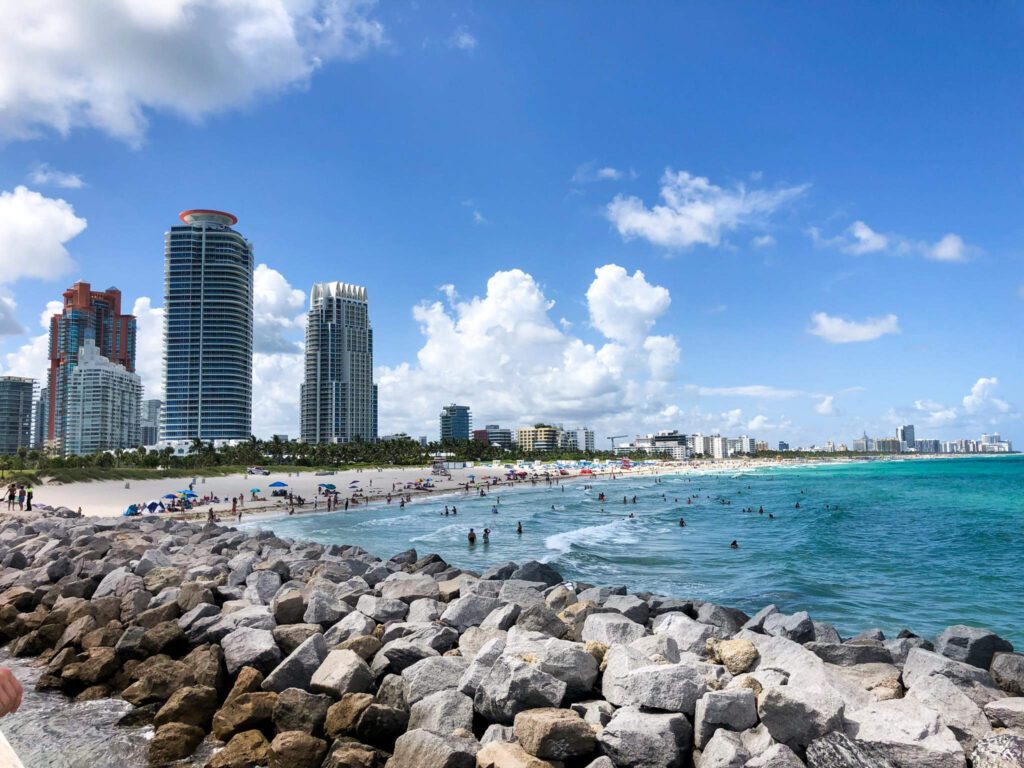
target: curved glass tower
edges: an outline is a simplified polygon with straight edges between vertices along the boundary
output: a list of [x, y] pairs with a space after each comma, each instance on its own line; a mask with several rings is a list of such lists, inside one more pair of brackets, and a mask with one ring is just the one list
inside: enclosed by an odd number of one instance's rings
[[165, 236], [165, 372], [165, 403], [161, 425], [161, 442], [184, 449], [196, 438], [219, 444], [248, 440], [251, 434], [253, 319], [253, 250], [251, 244], [232, 228], [238, 221], [232, 214], [208, 210], [191, 210], [180, 213], [181, 225], [173, 226]]

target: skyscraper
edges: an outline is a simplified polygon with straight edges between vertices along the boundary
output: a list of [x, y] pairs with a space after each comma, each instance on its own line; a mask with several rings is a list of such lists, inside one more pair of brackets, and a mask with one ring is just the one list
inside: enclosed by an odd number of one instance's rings
[[113, 287], [103, 291], [93, 291], [88, 282], [78, 282], [63, 293], [63, 307], [61, 313], [51, 316], [49, 347], [50, 364], [46, 389], [49, 395], [49, 403], [45, 413], [47, 418], [46, 439], [54, 445], [62, 445], [66, 431], [68, 386], [81, 349], [87, 341], [94, 341], [100, 355], [132, 372], [135, 368], [136, 340], [136, 320], [134, 316], [121, 314], [121, 292]]
[[67, 412], [67, 431], [64, 443], [65, 452], [70, 455], [86, 455], [108, 450], [135, 448], [139, 446], [139, 430], [142, 387], [140, 377], [126, 368], [103, 357], [92, 340], [87, 340], [80, 350], [78, 360], [68, 385]]
[[916, 445], [914, 425], [902, 425], [896, 429], [896, 439], [903, 443], [902, 450], [914, 450]]
[[472, 417], [469, 406], [451, 404], [443, 407], [439, 418], [440, 424], [440, 440], [468, 441], [471, 436]]
[[43, 387], [40, 391], [34, 407], [33, 430], [33, 448], [41, 450], [45, 449], [47, 445], [49, 420], [48, 416], [49, 406], [49, 392], [48, 387]]
[[165, 371], [165, 399], [160, 441], [183, 452], [196, 438], [222, 445], [248, 440], [251, 434], [253, 322], [253, 250], [251, 244], [233, 228], [238, 219], [230, 213], [203, 209], [184, 211], [179, 216], [183, 224], [173, 226], [165, 235]]
[[367, 292], [365, 288], [340, 282], [316, 283], [311, 290], [306, 334], [304, 382], [301, 386], [301, 438], [306, 443], [346, 443], [358, 440], [372, 442], [377, 440], [377, 388], [373, 381], [373, 332], [369, 317]]
[[0, 455], [15, 455], [19, 449], [32, 447], [32, 414], [36, 383], [35, 379], [11, 376], [0, 376]]

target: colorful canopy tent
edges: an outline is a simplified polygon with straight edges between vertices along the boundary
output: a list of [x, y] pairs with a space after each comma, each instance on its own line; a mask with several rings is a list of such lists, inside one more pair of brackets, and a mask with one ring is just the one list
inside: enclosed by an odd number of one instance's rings
[[269, 484], [269, 487], [274, 488], [279, 488], [288, 487], [288, 484], [281, 481], [276, 481]]

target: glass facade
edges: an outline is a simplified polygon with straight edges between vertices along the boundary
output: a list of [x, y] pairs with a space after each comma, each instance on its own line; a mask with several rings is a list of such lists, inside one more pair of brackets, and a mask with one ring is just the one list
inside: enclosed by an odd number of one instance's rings
[[373, 381], [373, 333], [369, 318], [366, 288], [338, 282], [317, 284], [312, 287], [306, 333], [304, 382], [301, 387], [301, 434], [303, 441], [310, 443], [343, 443], [358, 440], [372, 442], [377, 440], [377, 389]]
[[32, 417], [36, 384], [35, 379], [10, 376], [0, 376], [0, 455], [9, 455], [16, 454], [20, 448], [30, 448], [32, 441]]
[[165, 234], [165, 399], [161, 422], [161, 441], [247, 441], [251, 434], [253, 319], [253, 250], [251, 244], [229, 225], [236, 221], [230, 214], [208, 211], [183, 212], [181, 226], [174, 226]]

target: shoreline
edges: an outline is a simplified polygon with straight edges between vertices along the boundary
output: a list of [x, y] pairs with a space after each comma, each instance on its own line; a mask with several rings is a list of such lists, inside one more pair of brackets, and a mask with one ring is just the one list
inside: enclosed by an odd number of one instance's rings
[[[415, 499], [429, 498], [445, 493], [464, 493], [463, 487], [468, 481], [472, 491], [488, 485], [468, 478], [489, 473], [504, 474], [507, 465], [483, 464], [451, 470], [451, 478], [441, 480], [430, 474], [430, 467], [386, 467], [336, 470], [333, 474], [319, 474], [313, 470], [306, 472], [272, 472], [266, 476], [244, 474], [203, 476], [197, 473], [193, 478], [197, 492], [228, 489], [219, 503], [204, 503], [187, 512], [158, 513], [162, 516], [180, 519], [204, 519], [211, 505], [217, 515], [230, 515], [232, 494], [248, 496], [249, 487], [259, 487], [265, 495], [270, 482], [283, 482], [302, 490], [311, 498], [319, 479], [338, 485], [339, 498], [344, 500], [349, 483], [378, 480], [374, 495], [361, 497], [360, 506], [383, 503], [388, 486], [433, 477], [438, 484], [433, 490], [391, 490], [394, 499], [408, 495]], [[80, 507], [85, 517], [120, 517], [129, 504], [153, 501], [188, 486], [190, 477], [168, 477], [136, 481], [112, 480], [79, 481], [71, 483], [41, 484], [35, 487], [34, 505], [52, 509], [63, 507], [75, 511]], [[968, 458], [1004, 458], [997, 454], [973, 455], [915, 455], [860, 458], [735, 458], [713, 461], [661, 461], [653, 458], [650, 464], [636, 464], [633, 469], [596, 467], [593, 475], [580, 475], [578, 468], [558, 479], [563, 482], [590, 478], [607, 479], [612, 474], [626, 476], [661, 475], [695, 475], [806, 468], [877, 462], [952, 460]], [[288, 505], [267, 496], [265, 501], [253, 503], [250, 496], [242, 507], [245, 519], [285, 513]], [[310, 503], [296, 507], [296, 514], [324, 511], [325, 502], [315, 511]], [[515, 487], [532, 487], [528, 479], [515, 481]]]
[[930, 642], [907, 631], [890, 639], [871, 629], [849, 639], [803, 612], [784, 614], [769, 605], [753, 616], [710, 602], [566, 582], [554, 568], [536, 561], [505, 564], [476, 575], [410, 549], [385, 561], [352, 547], [277, 539], [273, 534], [166, 519], [22, 519], [0, 514], [0, 631], [15, 656], [36, 657], [45, 665], [37, 686], [86, 700], [119, 696], [132, 704], [131, 723], [155, 722], [156, 733], [135, 765], [163, 765], [200, 751], [208, 768], [261, 764], [398, 768], [533, 766], [553, 768], [557, 761], [587, 768], [717, 766], [829, 767], [828, 756], [851, 754], [864, 764], [923, 765], [962, 768], [999, 749], [1024, 747], [1024, 657], [995, 634], [954, 625]]

